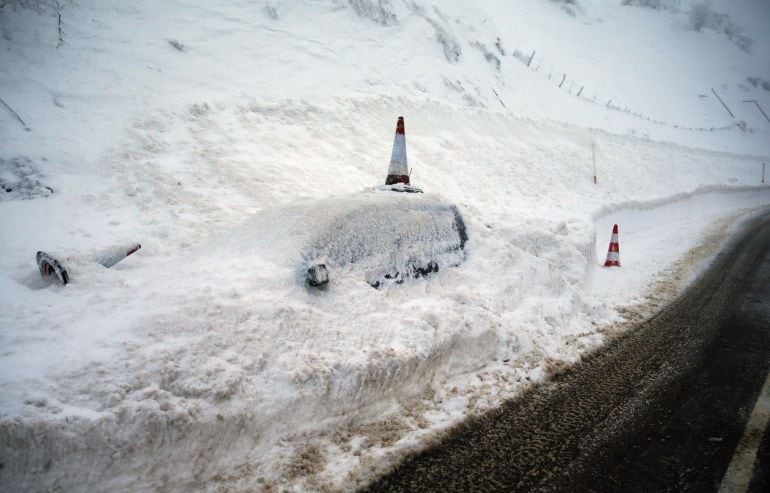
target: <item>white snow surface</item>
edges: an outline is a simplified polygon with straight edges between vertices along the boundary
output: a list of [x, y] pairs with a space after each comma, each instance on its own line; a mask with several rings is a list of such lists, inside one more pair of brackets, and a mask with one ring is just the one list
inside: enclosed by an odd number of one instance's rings
[[[400, 457], [464, 418], [518, 394], [603, 343], [634, 306], [671, 298], [660, 286], [684, 287], [714, 253], [698, 246], [720, 241], [741, 218], [770, 204], [770, 188], [759, 183], [763, 161], [770, 161], [770, 125], [749, 99], [770, 111], [770, 9], [763, 0], [710, 2], [704, 22], [693, 24], [692, 1], [661, 1], [661, 10], [611, 0], [486, 2], [412, 0], [99, 1], [61, 1], [62, 39], [53, 2], [4, 2], [0, 8], [0, 164], [0, 180], [15, 191], [0, 194], [0, 485], [11, 490], [352, 490], [383, 472]], [[371, 198], [382, 203], [426, 200], [422, 195], [371, 191], [385, 180], [398, 115], [405, 116], [411, 181], [434, 200], [458, 206], [469, 231], [464, 264], [381, 290], [370, 288], [360, 268], [343, 269], [326, 290], [307, 289], [297, 274], [308, 240], [324, 235], [344, 246], [347, 239], [328, 233], [331, 219]], [[67, 287], [39, 276], [34, 258], [38, 249], [68, 257], [72, 282]], [[108, 270], [90, 260], [101, 251], [137, 241], [143, 248]], [[621, 269], [602, 268], [613, 223], [619, 225]], [[595, 148], [597, 184], [593, 184], [592, 144]], [[735, 114], [731, 119], [711, 88]]]

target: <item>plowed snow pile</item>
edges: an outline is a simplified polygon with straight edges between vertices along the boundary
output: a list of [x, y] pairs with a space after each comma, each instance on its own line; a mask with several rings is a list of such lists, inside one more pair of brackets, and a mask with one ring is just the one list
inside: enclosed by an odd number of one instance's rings
[[[371, 0], [191, 2], [137, 0], [132, 2], [18, 0], [0, 3], [0, 480], [8, 490], [350, 490], [365, 483], [400, 457], [470, 414], [482, 412], [546, 378], [676, 294], [703, 267], [735, 222], [770, 203], [770, 188], [759, 183], [763, 160], [770, 162], [770, 124], [758, 109], [770, 110], [770, 7], [761, 0], [723, 2], [610, 0], [490, 2]], [[443, 204], [456, 204], [467, 226], [464, 262], [429, 276], [374, 290], [361, 272], [370, 266], [353, 265], [322, 290], [308, 288], [297, 273], [312, 238], [328, 238], [334, 249], [393, 240], [371, 223], [360, 229], [334, 219], [374, 193], [372, 187], [384, 183], [396, 119], [404, 115], [411, 181]], [[34, 259], [38, 250], [72, 253], [82, 259], [107, 247], [137, 241], [143, 248], [112, 268], [75, 261], [69, 286], [40, 278]], [[601, 268], [614, 223], [619, 224], [621, 269]], [[421, 198], [396, 193], [380, 202]]]

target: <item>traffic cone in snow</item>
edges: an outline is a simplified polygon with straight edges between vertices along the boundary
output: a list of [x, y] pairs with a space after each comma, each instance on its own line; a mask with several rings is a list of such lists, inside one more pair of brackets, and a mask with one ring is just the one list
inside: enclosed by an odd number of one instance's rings
[[613, 230], [606, 259], [604, 265], [606, 267], [620, 267], [619, 252], [618, 227], [615, 223]]
[[[132, 243], [126, 245], [114, 246], [84, 257], [76, 256], [79, 258], [95, 262], [100, 264], [107, 268], [111, 267], [133, 253], [140, 249], [141, 245], [137, 243]], [[41, 275], [45, 277], [55, 274], [61, 283], [65, 285], [70, 282], [70, 276], [66, 266], [64, 260], [60, 260], [49, 253], [38, 251], [36, 257], [37, 262]]]
[[142, 246], [138, 243], [130, 243], [132, 244], [109, 247], [91, 256], [91, 259], [107, 268], [109, 268], [140, 249]]
[[46, 253], [47, 252], [38, 251], [36, 255], [36, 261], [42, 277], [46, 277], [55, 274], [61, 283], [65, 285], [69, 283], [69, 274], [65, 267], [54, 257]]
[[410, 184], [407, 160], [405, 137], [404, 117], [399, 116], [397, 122], [392, 154], [385, 185], [391, 185], [399, 183]]

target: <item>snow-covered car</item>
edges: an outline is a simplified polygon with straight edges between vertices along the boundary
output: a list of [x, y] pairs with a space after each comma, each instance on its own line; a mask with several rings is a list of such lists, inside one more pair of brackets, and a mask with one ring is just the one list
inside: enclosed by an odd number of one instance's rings
[[303, 253], [300, 271], [304, 271], [309, 285], [322, 286], [334, 275], [329, 272], [349, 270], [361, 273], [371, 286], [378, 288], [410, 278], [424, 276], [448, 267], [459, 265], [465, 258], [466, 229], [461, 215], [456, 206], [431, 196], [422, 195], [412, 196], [375, 192], [344, 200], [344, 204], [335, 204], [329, 214], [316, 224], [320, 227], [313, 232]]
[[468, 238], [463, 218], [456, 206], [430, 194], [402, 194], [372, 190], [346, 197], [302, 202], [263, 210], [236, 230], [230, 237], [221, 240], [224, 255], [234, 255], [246, 261], [253, 256], [267, 263], [264, 268], [290, 269], [295, 282], [327, 289], [343, 279], [354, 278], [365, 281], [377, 289], [412, 278], [428, 275], [461, 264], [466, 258], [465, 246]]

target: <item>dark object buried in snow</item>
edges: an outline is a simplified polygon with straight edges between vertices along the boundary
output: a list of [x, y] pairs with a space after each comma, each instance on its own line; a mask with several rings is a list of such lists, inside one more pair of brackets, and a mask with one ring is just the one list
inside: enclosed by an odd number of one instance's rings
[[341, 212], [332, 216], [311, 240], [304, 256], [304, 269], [306, 282], [311, 286], [319, 287], [329, 283], [335, 272], [362, 272], [366, 281], [375, 288], [383, 288], [395, 283], [403, 283], [406, 279], [427, 276], [448, 267], [457, 266], [465, 260], [465, 244], [468, 238], [464, 221], [456, 206], [422, 194], [408, 197], [374, 193], [367, 197], [351, 200]]
[[28, 200], [43, 197], [48, 197], [54, 194], [54, 189], [41, 183], [43, 176], [32, 161], [24, 157], [18, 157], [8, 160], [0, 159], [0, 201], [13, 200]]
[[314, 264], [309, 267], [307, 273], [307, 278], [309, 286], [319, 287], [324, 285], [328, 283], [329, 279], [328, 270], [324, 264]]

